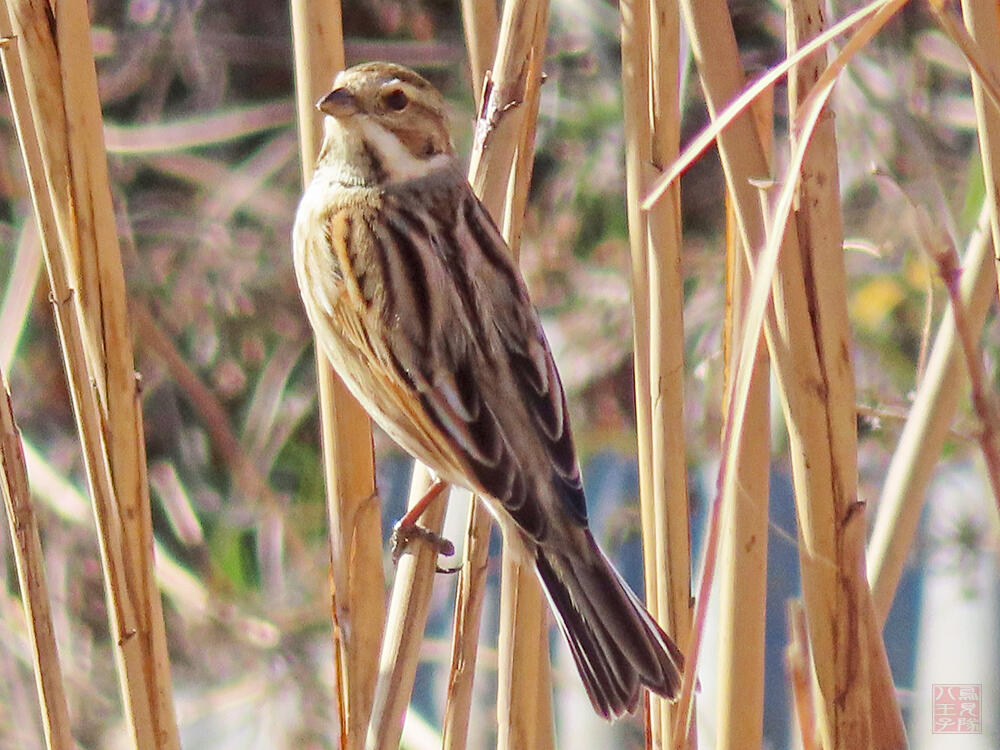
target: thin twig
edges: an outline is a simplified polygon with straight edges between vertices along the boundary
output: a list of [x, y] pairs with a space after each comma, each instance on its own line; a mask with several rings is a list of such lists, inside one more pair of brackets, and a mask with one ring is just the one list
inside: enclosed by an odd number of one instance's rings
[[920, 236], [933, 245], [928, 248], [937, 265], [938, 273], [946, 288], [950, 299], [955, 326], [965, 359], [970, 386], [973, 407], [980, 420], [981, 428], [977, 436], [982, 451], [995, 501], [1000, 512], [1000, 416], [995, 396], [986, 384], [987, 380], [983, 362], [983, 356], [978, 343], [979, 335], [970, 323], [970, 316], [962, 297], [960, 286], [961, 271], [960, 260], [953, 244], [943, 232], [935, 232], [933, 225], [922, 212], [918, 212], [918, 220], [921, 226]]
[[[920, 384], [890, 463], [879, 499], [868, 552], [868, 572], [877, 622], [883, 625], [887, 617], [910, 549], [915, 538], [929, 483], [948, 435], [951, 421], [957, 409], [963, 380], [962, 356], [954, 319], [953, 307], [949, 306], [935, 336], [925, 375]], [[989, 228], [991, 207], [984, 202], [976, 229], [970, 237], [963, 259], [962, 297], [969, 327], [974, 330], [981, 328], [996, 290], [993, 270], [991, 233]]]
[[0, 486], [5, 504], [18, 578], [31, 646], [38, 695], [47, 747], [51, 750], [71, 750], [75, 746], [71, 735], [69, 715], [52, 620], [48, 589], [44, 569], [43, 556], [37, 523], [31, 500], [20, 432], [15, 422], [9, 388], [4, 371], [0, 369], [0, 457]]
[[[895, 422], [904, 423], [910, 418], [911, 410], [888, 406], [873, 406], [865, 404], [856, 404], [855, 409], [858, 416], [874, 421], [889, 420]], [[950, 428], [947, 431], [947, 436], [954, 440], [967, 443], [977, 441], [976, 436], [968, 432]]]

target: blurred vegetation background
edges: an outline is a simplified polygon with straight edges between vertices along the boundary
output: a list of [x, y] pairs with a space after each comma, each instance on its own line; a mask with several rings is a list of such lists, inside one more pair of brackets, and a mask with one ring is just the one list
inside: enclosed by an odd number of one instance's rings
[[[285, 3], [226, 0], [97, 0], [91, 4], [112, 182], [125, 260], [142, 388], [154, 517], [179, 720], [187, 747], [334, 747], [327, 548], [311, 337], [293, 278], [289, 237], [300, 185], [293, 106], [291, 32]], [[875, 499], [946, 298], [907, 218], [912, 205], [924, 206], [963, 245], [983, 196], [967, 68], [918, 3], [912, 5], [856, 59], [835, 91], [859, 404], [861, 500]], [[622, 556], [633, 585], [639, 587], [629, 291], [617, 5], [613, 3], [554, 0], [522, 263], [567, 387], [598, 535]], [[66, 388], [20, 156], [5, 97], [0, 99], [0, 352], [29, 454], [76, 737], [83, 747], [113, 748], [124, 738], [97, 551], [72, 411]], [[687, 422], [693, 513], [699, 518], [719, 443], [724, 276], [722, 181], [716, 157], [709, 152], [681, 182], [685, 225]], [[457, 146], [468, 154], [474, 105], [457, 0], [344, 0], [348, 64], [383, 58], [414, 66], [444, 91], [452, 106]], [[43, 746], [8, 538], [0, 539], [0, 749]], [[795, 528], [781, 434], [777, 434], [771, 574], [785, 580], [773, 590], [774, 656], [765, 733], [772, 747], [784, 747], [789, 733], [779, 652], [784, 643], [783, 598], [795, 593]], [[782, 3], [731, 2], [746, 67], [761, 70], [785, 55]], [[433, 717], [440, 710], [454, 583], [440, 579], [415, 707]], [[403, 508], [410, 462], [383, 435], [375, 433], [386, 529]], [[912, 685], [913, 599], [905, 585], [886, 635], [898, 685]], [[707, 120], [696, 81], [685, 65], [683, 134], [687, 138]], [[946, 456], [952, 462], [975, 455], [975, 420], [964, 410]], [[986, 529], [956, 525], [956, 553], [989, 543]], [[489, 741], [494, 716], [483, 707], [472, 743]], [[994, 378], [1000, 348], [994, 320], [985, 349]], [[637, 722], [614, 735], [622, 747], [640, 746]], [[785, 128], [783, 89], [776, 97], [779, 132]], [[482, 673], [484, 707], [489, 706], [489, 673]], [[568, 664], [557, 685], [575, 681]], [[486, 639], [495, 638], [487, 605]]]

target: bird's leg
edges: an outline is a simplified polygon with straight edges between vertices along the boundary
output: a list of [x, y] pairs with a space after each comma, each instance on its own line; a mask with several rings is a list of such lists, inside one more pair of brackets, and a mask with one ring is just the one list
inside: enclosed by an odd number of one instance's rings
[[[420, 518], [434, 500], [438, 498], [448, 487], [447, 483], [439, 478], [435, 479], [423, 496], [415, 503], [407, 511], [394, 526], [390, 539], [393, 563], [397, 564], [401, 555], [413, 540], [419, 538], [427, 541], [435, 547], [438, 553], [447, 556], [453, 555], [455, 550], [452, 542], [417, 524]], [[439, 567], [437, 572], [455, 572], [450, 569], [443, 569]]]

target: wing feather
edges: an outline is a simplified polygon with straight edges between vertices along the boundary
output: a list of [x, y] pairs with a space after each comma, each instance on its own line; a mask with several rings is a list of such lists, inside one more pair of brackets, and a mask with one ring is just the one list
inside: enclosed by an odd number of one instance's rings
[[[441, 322], [423, 327], [402, 318], [406, 311], [390, 311], [383, 319], [399, 321], [386, 329], [387, 345], [397, 356], [396, 362], [418, 393], [423, 410], [464, 462], [475, 488], [498, 500], [528, 534], [539, 540], [548, 532], [547, 510], [538, 495], [555, 495], [576, 522], [586, 523], [586, 507], [566, 412], [563, 390], [542, 329], [523, 282], [493, 221], [464, 181], [447, 195], [410, 195], [387, 192], [382, 209], [393, 214], [386, 224], [402, 229], [412, 238], [399, 248], [402, 258], [419, 246], [426, 282], [409, 288], [423, 287], [435, 299], [411, 307], [431, 309]], [[414, 205], [443, 207], [444, 213], [435, 216], [413, 210]], [[540, 461], [549, 465], [549, 476], [531, 473]], [[382, 235], [389, 254], [395, 238]], [[413, 334], [420, 329], [427, 337], [417, 342]], [[398, 271], [392, 275], [398, 280], [407, 276]]]

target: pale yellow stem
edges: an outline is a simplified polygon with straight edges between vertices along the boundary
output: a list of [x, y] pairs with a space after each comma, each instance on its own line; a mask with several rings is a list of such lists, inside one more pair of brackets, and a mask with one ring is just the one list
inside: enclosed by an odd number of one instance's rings
[[[385, 589], [382, 567], [381, 511], [374, 480], [374, 457], [369, 417], [336, 375], [323, 353], [317, 349], [316, 354], [323, 455], [330, 538], [334, 655], [341, 748], [355, 750], [363, 746], [375, 690], [385, 611], [381, 595], [372, 595]], [[303, 184], [308, 185], [322, 138], [322, 118], [314, 103], [328, 91], [336, 73], [344, 67], [340, 0], [294, 0], [291, 5], [296, 77], [296, 99]]]

